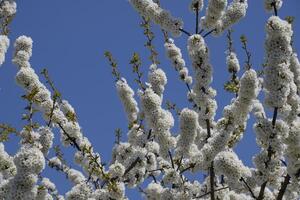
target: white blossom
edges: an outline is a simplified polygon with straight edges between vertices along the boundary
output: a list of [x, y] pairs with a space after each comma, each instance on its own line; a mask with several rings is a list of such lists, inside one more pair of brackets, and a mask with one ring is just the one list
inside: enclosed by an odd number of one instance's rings
[[264, 0], [264, 4], [266, 11], [272, 12], [274, 9], [274, 5], [278, 11], [281, 7], [283, 2], [281, 1], [283, 0]]
[[292, 73], [289, 68], [290, 55], [292, 54], [292, 49], [290, 43], [292, 34], [291, 25], [287, 22], [283, 20], [276, 16], [271, 16], [266, 25], [267, 36], [265, 44], [266, 48], [266, 61], [267, 63], [264, 69], [265, 78], [264, 83], [264, 87], [266, 94], [265, 102], [267, 106], [273, 107], [281, 108], [287, 101], [287, 97], [290, 93], [290, 89], [289, 85], [293, 78]]
[[245, 166], [244, 165], [241, 160], [239, 160], [238, 156], [232, 151], [224, 151], [217, 154], [217, 155], [214, 160], [214, 163], [215, 169], [218, 174], [226, 176], [228, 185], [233, 188], [240, 188], [241, 183], [240, 180], [242, 178], [246, 180], [248, 178], [247, 177], [251, 176], [251, 172], [249, 168]]
[[5, 35], [0, 35], [0, 66], [4, 63], [5, 59], [5, 55], [9, 46], [10, 40], [9, 42], [9, 38]]
[[125, 171], [125, 167], [120, 163], [117, 162], [109, 166], [109, 170], [108, 172], [112, 178], [117, 178], [122, 177]]
[[217, 104], [214, 98], [216, 94], [215, 90], [209, 86], [212, 81], [212, 67], [209, 61], [209, 53], [203, 37], [197, 34], [189, 37], [188, 42], [188, 52], [191, 59], [192, 63], [195, 73], [195, 83], [190, 96], [193, 101], [196, 105], [199, 110], [200, 107], [200, 112], [198, 109], [199, 123], [201, 126], [206, 127], [206, 120], [212, 121], [216, 113], [215, 113], [217, 108]]
[[54, 136], [53, 132], [49, 129], [51, 128], [45, 127], [40, 127], [38, 130], [39, 136], [40, 134], [39, 139], [39, 141], [42, 147], [41, 150], [44, 155], [47, 155], [50, 148], [52, 147]]
[[200, 12], [203, 8], [204, 4], [203, 6], [203, 0], [191, 0], [190, 6], [189, 7], [190, 11], [195, 12], [197, 10]]
[[92, 190], [91, 188], [88, 184], [84, 183], [80, 184], [78, 184], [73, 187], [70, 191], [66, 193], [66, 200], [85, 200], [89, 198], [92, 194]]
[[[221, 29], [222, 31], [230, 27], [234, 24], [236, 23], [244, 17], [245, 17], [248, 6], [247, 0], [233, 0], [226, 10], [222, 18], [221, 27]], [[218, 28], [216, 32], [219, 32]]]
[[15, 1], [13, 0], [4, 0], [1, 2], [0, 9], [0, 16], [3, 17], [12, 17], [17, 11], [17, 5]]
[[185, 156], [184, 157], [189, 155], [191, 150], [191, 145], [193, 144], [197, 134], [198, 122], [198, 116], [196, 112], [186, 108], [181, 111], [180, 116], [180, 134], [177, 143], [176, 153], [178, 157], [183, 156]]
[[230, 52], [226, 58], [226, 62], [228, 69], [229, 72], [234, 73], [238, 72], [240, 70], [240, 66], [239, 61], [237, 57], [236, 53], [232, 52]]
[[173, 39], [169, 38], [165, 43], [164, 45], [167, 57], [168, 57], [175, 69], [175, 70], [179, 72], [179, 75], [180, 79], [189, 85], [192, 84], [192, 78], [193, 77], [189, 76], [188, 69], [185, 65], [185, 62], [182, 56], [181, 50], [175, 44]]
[[174, 120], [172, 114], [168, 111], [161, 108], [161, 98], [156, 94], [154, 92], [151, 88], [147, 88], [145, 91], [140, 94], [141, 102], [143, 110], [145, 114], [146, 119], [149, 126], [152, 130], [152, 134], [156, 136], [155, 139], [159, 144], [160, 146], [160, 152], [163, 157], [167, 157], [168, 155], [168, 150], [173, 147], [174, 147], [175, 143], [175, 138], [171, 136], [170, 129], [174, 124]]
[[161, 26], [161, 28], [172, 33], [174, 37], [178, 37], [181, 33], [179, 29], [183, 28], [183, 24], [182, 20], [174, 18], [168, 11], [164, 10], [156, 3], [151, 0], [129, 0], [129, 1], [136, 10], [143, 16], [151, 19], [152, 21]]
[[165, 86], [167, 83], [167, 78], [165, 73], [162, 69], [158, 68], [157, 68], [156, 64], [152, 64], [150, 67], [150, 70], [148, 76], [149, 84], [150, 82], [153, 91], [158, 95], [162, 97], [163, 91], [164, 93]]
[[156, 200], [161, 199], [161, 195], [163, 191], [163, 187], [161, 185], [157, 183], [151, 182], [152, 183], [148, 184], [147, 188], [145, 190], [145, 195], [148, 200]]
[[[5, 179], [7, 179], [15, 175], [16, 173], [16, 167], [13, 161], [13, 157], [12, 157], [5, 151], [3, 143], [0, 143], [0, 176], [4, 176], [2, 178]], [[0, 179], [1, 180], [1, 177]]]
[[134, 98], [134, 92], [127, 83], [128, 82], [124, 79], [123, 79], [116, 81], [116, 87], [120, 98], [124, 106], [125, 111], [126, 111], [129, 122], [130, 123], [136, 122], [137, 120], [137, 116], [139, 111], [136, 100]]
[[206, 8], [206, 13], [205, 17], [202, 17], [201, 20], [202, 26], [207, 29], [213, 29], [220, 21], [224, 13], [225, 9], [227, 5], [227, 0], [209, 0], [208, 3], [207, 10]]

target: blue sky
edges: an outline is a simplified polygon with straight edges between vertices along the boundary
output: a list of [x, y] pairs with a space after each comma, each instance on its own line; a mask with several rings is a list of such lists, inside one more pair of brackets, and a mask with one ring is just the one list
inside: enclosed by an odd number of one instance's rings
[[[130, 56], [135, 52], [139, 52], [143, 60], [142, 69], [146, 75], [150, 63], [147, 59], [149, 52], [143, 46], [145, 39], [143, 32], [139, 25], [141, 19], [126, 0], [55, 0], [47, 1], [27, 0], [18, 2], [18, 12], [11, 26], [11, 44], [19, 35], [26, 35], [32, 37], [34, 43], [31, 63], [36, 72], [41, 72], [42, 68], [47, 68], [57, 88], [62, 92], [63, 98], [67, 99], [75, 108], [84, 133], [92, 142], [95, 148], [102, 156], [103, 161], [109, 162], [114, 141], [114, 132], [115, 128], [121, 128], [125, 136], [127, 128], [126, 116], [115, 91], [114, 80], [111, 75], [111, 70], [103, 55], [105, 50], [110, 50], [118, 61], [121, 74], [126, 77], [131, 86], [137, 89], [129, 62]], [[264, 40], [265, 36], [264, 25], [270, 14], [265, 12], [263, 8], [263, 1], [257, 0], [251, 0], [249, 4], [247, 15], [241, 22], [233, 27], [234, 46], [241, 63], [246, 59], [239, 40], [240, 34], [245, 34], [248, 39], [249, 50], [252, 54], [252, 62], [255, 69], [261, 69], [264, 55]], [[11, 64], [12, 47], [10, 47], [4, 64], [0, 69], [0, 97], [1, 101], [0, 108], [1, 112], [0, 123], [8, 123], [20, 129], [24, 123], [21, 118], [26, 103], [19, 97], [24, 94], [23, 90], [16, 85], [14, 78], [17, 71], [15, 66]], [[218, 111], [217, 118], [220, 117], [223, 107], [229, 103], [232, 95], [224, 92], [223, 85], [229, 78], [226, 68], [225, 61], [226, 40], [224, 36], [216, 38], [210, 35], [206, 40], [211, 52], [211, 62], [214, 68], [214, 80], [212, 85], [217, 91]], [[164, 99], [169, 100], [177, 104], [179, 108], [190, 106], [186, 99], [186, 88], [179, 80], [175, 71], [165, 57], [161, 34], [157, 26], [153, 26], [156, 34], [155, 45], [160, 55], [161, 66], [168, 76], [168, 82]], [[162, 7], [166, 8], [172, 12], [173, 16], [183, 17], [185, 29], [193, 32], [195, 28], [194, 19], [194, 14], [190, 13], [188, 9], [189, 1], [161, 0]], [[296, 0], [284, 1], [283, 7], [279, 11], [279, 15], [283, 18], [287, 16], [295, 16], [294, 31], [294, 47], [299, 54], [300, 38], [296, 36], [300, 34], [300, 2]], [[237, 152], [247, 165], [251, 165], [251, 158], [257, 150], [251, 122], [244, 138], [237, 148]], [[70, 186], [64, 176], [48, 168], [44, 174], [52, 179], [57, 185], [61, 193], [67, 192]], [[175, 39], [175, 43], [182, 48], [182, 52], [190, 69], [190, 63], [186, 50], [186, 38], [184, 34], [181, 38]], [[12, 153], [16, 152], [18, 139], [13, 136], [10, 141], [6, 143], [8, 152]], [[140, 199], [136, 192], [131, 191], [128, 195], [130, 199]], [[66, 156], [71, 155], [72, 150], [66, 149]]]

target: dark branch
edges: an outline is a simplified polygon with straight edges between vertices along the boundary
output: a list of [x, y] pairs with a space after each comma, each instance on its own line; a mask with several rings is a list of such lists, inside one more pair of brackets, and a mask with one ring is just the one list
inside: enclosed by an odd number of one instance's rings
[[264, 198], [264, 191], [267, 184], [267, 181], [265, 181], [261, 186], [260, 192], [259, 193], [259, 197], [258, 195], [257, 200], [263, 200]]
[[215, 31], [217, 30], [215, 29], [213, 29], [211, 30], [205, 34], [204, 33], [203, 38], [207, 37], [209, 35]]
[[124, 176], [128, 173], [135, 167], [137, 163], [141, 161], [141, 158], [139, 157], [137, 157], [131, 165], [125, 170], [124, 175]]
[[271, 4], [273, 7], [274, 11], [274, 15], [277, 16], [278, 16], [278, 13], [276, 5], [276, 1], [274, 0], [273, 1]]
[[171, 162], [173, 170], [174, 169], [175, 169], [174, 163], [170, 149], [168, 152]]
[[288, 173], [285, 177], [284, 181], [281, 183], [281, 187], [280, 189], [277, 197], [276, 200], [282, 200], [284, 194], [286, 190], [289, 183], [290, 183], [290, 178], [291, 178]]
[[196, 11], [195, 9], [196, 17], [196, 28], [195, 33], [198, 34], [199, 24], [199, 12], [198, 1], [195, 6], [196, 6]]
[[181, 31], [181, 32], [186, 34], [187, 36], [191, 36], [191, 32], [190, 34], [189, 32], [185, 30], [180, 28], [179, 31]]
[[209, 171], [210, 171], [209, 175], [210, 173], [210, 190], [211, 190], [210, 194], [210, 198], [211, 200], [215, 200], [215, 190], [214, 186], [215, 188], [215, 184], [214, 177], [215, 179], [214, 164], [212, 160], [211, 165]]
[[240, 180], [245, 184], [251, 195], [254, 199], [257, 199], [252, 190], [248, 184], [243, 177], [240, 179]]

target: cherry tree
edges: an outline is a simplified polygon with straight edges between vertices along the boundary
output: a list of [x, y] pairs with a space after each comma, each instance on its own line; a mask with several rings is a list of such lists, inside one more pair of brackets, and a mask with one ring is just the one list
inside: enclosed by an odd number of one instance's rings
[[[112, 157], [109, 164], [104, 165], [100, 154], [92, 148], [97, 144], [90, 141], [83, 133], [74, 109], [56, 87], [46, 69], [40, 74], [46, 79], [45, 83], [41, 82], [39, 76], [31, 66], [30, 59], [32, 55], [33, 41], [29, 36], [19, 36], [13, 44], [14, 50], [12, 61], [18, 69], [15, 79], [18, 85], [24, 89], [25, 95], [21, 97], [28, 103], [23, 119], [27, 122], [20, 131], [5, 123], [0, 123], [0, 199], [33, 200], [67, 199], [86, 200], [119, 200], [126, 199], [126, 188], [137, 188], [145, 199], [155, 200], [164, 199], [209, 199], [248, 200], [277, 199], [296, 200], [300, 198], [300, 96], [300, 63], [293, 46], [293, 33], [292, 18], [281, 19], [279, 13], [283, 0], [264, 0], [265, 11], [271, 14], [265, 25], [265, 50], [263, 71], [253, 70], [246, 37], [240, 37], [247, 58], [244, 69], [241, 69], [238, 57], [233, 47], [232, 27], [246, 16], [248, 5], [247, 0], [209, 0], [206, 6], [202, 0], [190, 0], [189, 5], [190, 11], [195, 14], [195, 31], [191, 32], [185, 29], [183, 22], [161, 6], [159, 0], [128, 0], [135, 11], [139, 13], [143, 21], [142, 25], [147, 41], [146, 46], [151, 54], [147, 81], [143, 82], [143, 73], [141, 69], [141, 57], [135, 52], [130, 61], [133, 69], [138, 90], [134, 91], [120, 71], [117, 63], [111, 52], [107, 51], [104, 55], [111, 67], [116, 89], [127, 116], [128, 124], [127, 141], [120, 141], [120, 130], [116, 130], [116, 143], [112, 150]], [[234, 93], [231, 103], [223, 108], [222, 118], [216, 119], [217, 102], [215, 98], [218, 92], [211, 87], [213, 67], [208, 46], [204, 40], [208, 37], [217, 37], [227, 34], [228, 50], [225, 57], [230, 79], [223, 87], [229, 92]], [[179, 108], [169, 101], [164, 105], [164, 92], [167, 81], [167, 77], [159, 62], [156, 49], [153, 44], [154, 35], [151, 29], [152, 23], [160, 27], [167, 59], [176, 71], [181, 82], [185, 85], [189, 104], [184, 108]], [[233, 149], [243, 138], [250, 115], [254, 117], [253, 128], [260, 151], [253, 157], [254, 168], [246, 166]], [[9, 35], [9, 25], [18, 10], [15, 0], [1, 0], [0, 5], [1, 32], [0, 39], [0, 66], [4, 63], [6, 53], [10, 44]], [[60, 194], [50, 177], [43, 177], [42, 172], [46, 167], [52, 168], [55, 172], [64, 174], [74, 186], [65, 194]], [[21, 139], [16, 155], [9, 155], [5, 149], [5, 144], [12, 133]], [[53, 146], [53, 137], [60, 137], [60, 142], [67, 148], [72, 148], [76, 151], [72, 159], [65, 159], [60, 149]], [[187, 50], [178, 47], [175, 40], [179, 37], [187, 37]], [[172, 133], [175, 118], [179, 118], [179, 134]], [[190, 177], [190, 173], [206, 175], [202, 181]], [[41, 113], [43, 124], [34, 121], [32, 116]], [[68, 161], [73, 159], [80, 169], [73, 169]], [[270, 118], [264, 109], [272, 109], [273, 113]], [[184, 59], [182, 51], [187, 51], [189, 57]], [[191, 61], [192, 71], [186, 63], [186, 59]], [[50, 157], [49, 151], [54, 151], [56, 156]], [[54, 134], [56, 129], [61, 135]], [[258, 97], [263, 92], [264, 98]]]

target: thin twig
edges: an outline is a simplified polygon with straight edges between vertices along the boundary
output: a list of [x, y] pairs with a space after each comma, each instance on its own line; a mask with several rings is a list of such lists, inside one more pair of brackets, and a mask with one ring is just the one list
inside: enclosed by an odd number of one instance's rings
[[187, 31], [181, 28], [178, 30], [181, 31], [181, 32], [186, 34], [188, 36], [192, 36], [190, 35], [192, 34]]
[[248, 184], [242, 176], [240, 180], [245, 184], [251, 195], [254, 199], [257, 199], [252, 190]]
[[[264, 197], [264, 191], [267, 184], [267, 181], [265, 181], [261, 186], [260, 192], [259, 193], [259, 197], [258, 195], [257, 200], [262, 200]], [[270, 144], [267, 150], [268, 152], [268, 159], [266, 163], [265, 164], [267, 168], [268, 166], [268, 165], [272, 158], [273, 153], [274, 155], [274, 150], [273, 152], [272, 148]], [[272, 126], [274, 130], [276, 123], [277, 116], [278, 110], [278, 109], [276, 106], [274, 109], [272, 121]], [[273, 135], [272, 137], [274, 137]]]
[[199, 5], [198, 1], [195, 6], [196, 6], [196, 11], [195, 9], [196, 17], [196, 29], [195, 33], [198, 34], [199, 24], [199, 10], [198, 3]]
[[124, 175], [124, 176], [128, 173], [135, 167], [137, 163], [141, 161], [141, 158], [139, 157], [137, 157], [129, 167], [125, 170]]
[[168, 152], [171, 162], [173, 170], [174, 169], [175, 169], [174, 163], [170, 149]]
[[217, 30], [215, 29], [213, 29], [211, 30], [205, 34], [204, 33], [203, 38], [207, 37], [209, 35], [215, 31]]
[[276, 1], [274, 0], [273, 1], [271, 4], [273, 7], [274, 11], [274, 15], [277, 16], [278, 16], [278, 11], [276, 5]]

